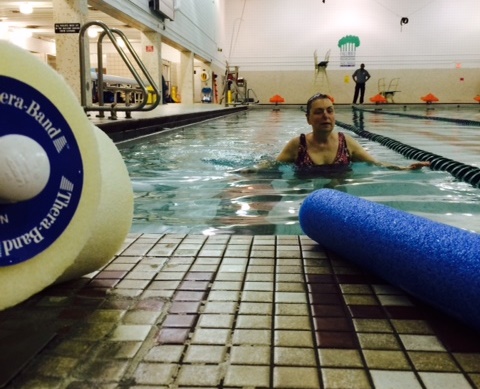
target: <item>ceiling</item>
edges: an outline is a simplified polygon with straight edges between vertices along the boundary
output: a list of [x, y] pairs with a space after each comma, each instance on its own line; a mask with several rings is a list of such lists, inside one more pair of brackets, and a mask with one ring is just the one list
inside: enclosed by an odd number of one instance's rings
[[[33, 12], [30, 14], [22, 14], [19, 10], [20, 5], [26, 1], [0, 0], [0, 21], [8, 27], [10, 33], [14, 31], [22, 31], [22, 29], [26, 29], [31, 32], [33, 37], [50, 41], [54, 41], [55, 37], [52, 1], [34, 0], [27, 0], [33, 6]], [[108, 27], [121, 30], [127, 37], [131, 43], [140, 42], [140, 32], [136, 29], [131, 27], [126, 23], [116, 19], [97, 9], [89, 7], [88, 21], [101, 21], [107, 24]], [[2, 31], [0, 28], [0, 35]]]

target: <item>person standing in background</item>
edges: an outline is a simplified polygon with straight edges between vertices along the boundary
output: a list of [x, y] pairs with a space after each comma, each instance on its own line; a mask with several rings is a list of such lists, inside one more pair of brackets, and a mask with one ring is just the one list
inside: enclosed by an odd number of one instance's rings
[[352, 78], [355, 83], [355, 89], [353, 101], [353, 104], [357, 104], [358, 97], [360, 97], [359, 104], [363, 104], [364, 100], [365, 90], [365, 84], [371, 77], [369, 73], [365, 68], [365, 65], [362, 63], [359, 68], [353, 73]]

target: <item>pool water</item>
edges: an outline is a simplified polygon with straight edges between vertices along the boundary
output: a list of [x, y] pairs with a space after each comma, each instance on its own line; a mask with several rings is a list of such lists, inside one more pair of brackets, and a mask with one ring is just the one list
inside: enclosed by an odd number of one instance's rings
[[[266, 109], [255, 109], [187, 127], [162, 133], [142, 142], [120, 147], [132, 180], [135, 196], [135, 208], [132, 232], [157, 233], [174, 233], [284, 235], [302, 234], [298, 219], [298, 212], [304, 198], [312, 191], [323, 188], [332, 188], [434, 220], [480, 233], [480, 190], [456, 179], [446, 172], [423, 169], [419, 171], [395, 171], [362, 163], [355, 163], [351, 172], [334, 177], [299, 177], [289, 164], [273, 164], [272, 168], [253, 174], [238, 174], [234, 170], [255, 165], [264, 160], [273, 161], [288, 140], [302, 132], [310, 132], [302, 110], [290, 108], [277, 111]], [[366, 130], [388, 136], [410, 145], [442, 155], [442, 152], [456, 154], [445, 156], [466, 163], [478, 162], [479, 141], [472, 142], [470, 132], [455, 124], [403, 118], [364, 112], [361, 123]], [[379, 160], [400, 165], [408, 165], [411, 161], [387, 148], [349, 132], [353, 136]], [[459, 140], [465, 135], [466, 141], [458, 141], [458, 145], [446, 144], [443, 139], [425, 141], [425, 130], [434, 126], [436, 135], [451, 136], [453, 131]], [[349, 124], [358, 124], [358, 111], [355, 117], [351, 109], [340, 109], [336, 113], [337, 120]]]

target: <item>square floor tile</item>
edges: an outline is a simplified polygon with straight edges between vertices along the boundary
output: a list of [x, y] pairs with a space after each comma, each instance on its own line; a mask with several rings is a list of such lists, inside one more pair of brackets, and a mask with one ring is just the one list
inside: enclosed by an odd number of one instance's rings
[[344, 306], [339, 304], [335, 305], [325, 304], [311, 304], [310, 307], [312, 316], [317, 317], [342, 317], [346, 316]]
[[193, 327], [194, 323], [196, 322], [197, 316], [198, 315], [182, 314], [168, 314], [165, 318], [165, 319], [162, 323], [162, 327], [170, 327], [185, 328], [189, 328]]
[[308, 348], [313, 347], [313, 343], [312, 334], [310, 331], [305, 331], [283, 330], [275, 330], [274, 337], [275, 347], [304, 347]]
[[275, 301], [278, 303], [307, 303], [307, 298], [305, 294], [306, 293], [296, 292], [275, 292]]
[[233, 291], [217, 290], [213, 291], [213, 289], [208, 295], [208, 301], [238, 301], [240, 293], [239, 291]]
[[151, 330], [153, 326], [149, 325], [119, 325], [114, 331], [111, 337], [111, 340], [116, 341], [144, 341]]
[[420, 372], [419, 374], [422, 380], [425, 385], [426, 389], [453, 389], [451, 388], [460, 389], [471, 389], [471, 386], [466, 379], [462, 374], [454, 373], [436, 373]]
[[203, 328], [232, 328], [234, 319], [234, 315], [222, 314], [205, 314], [205, 313], [201, 315], [197, 326]]
[[278, 303], [276, 304], [275, 305], [275, 312], [277, 315], [296, 316], [306, 316], [309, 314], [309, 310], [308, 305], [304, 304], [286, 303]]
[[242, 289], [242, 282], [240, 281], [220, 281], [216, 280], [212, 285], [211, 290], [214, 291], [219, 291], [223, 290], [224, 291], [228, 290], [233, 291], [238, 291]]
[[355, 335], [355, 333], [346, 331], [342, 332], [328, 331], [316, 331], [315, 334], [317, 343], [319, 347], [324, 348], [335, 348], [354, 349], [358, 348], [358, 341]]
[[462, 368], [463, 369], [467, 372], [472, 373], [480, 373], [480, 354], [466, 353], [454, 353], [453, 355]]
[[400, 371], [371, 370], [370, 373], [372, 377], [374, 383], [375, 389], [422, 389], [422, 386], [413, 372], [407, 371], [404, 372]]
[[270, 365], [271, 353], [271, 349], [269, 346], [255, 345], [235, 345], [231, 347], [230, 354], [230, 364], [255, 365]]
[[272, 317], [267, 315], [238, 315], [236, 322], [236, 329], [271, 329], [272, 321]]
[[387, 315], [385, 311], [380, 306], [370, 305], [372, 306], [362, 305], [349, 305], [348, 308], [353, 318], [376, 319], [386, 319]]
[[310, 348], [281, 347], [274, 347], [274, 362], [277, 366], [281, 365], [286, 366], [316, 366], [316, 362], [315, 353], [314, 349]]
[[241, 298], [242, 302], [273, 302], [273, 292], [271, 291], [262, 291], [244, 290], [242, 293]]
[[219, 385], [221, 377], [221, 366], [213, 365], [182, 365], [179, 372], [178, 376], [175, 382], [180, 386], [215, 386]]
[[269, 387], [269, 382], [270, 370], [268, 366], [235, 365], [227, 366], [227, 370], [224, 382], [225, 386], [238, 387]]
[[344, 295], [343, 295], [345, 302], [348, 305], [365, 305], [369, 306], [374, 305], [377, 303], [376, 297], [372, 295], [364, 294], [346, 294]]
[[230, 334], [230, 330], [226, 329], [214, 329], [200, 328], [196, 328], [194, 333], [192, 337], [192, 344], [198, 344], [221, 345], [225, 345], [229, 340]]
[[272, 292], [274, 288], [274, 286], [273, 282], [262, 282], [246, 281], [244, 285], [243, 290], [246, 291], [261, 291]]
[[380, 350], [363, 350], [363, 354], [365, 358], [367, 366], [371, 369], [392, 370], [411, 370], [411, 367], [408, 361], [406, 355], [402, 351]]
[[310, 320], [308, 316], [281, 316], [277, 315], [275, 318], [275, 329], [280, 330], [311, 330], [311, 325]]
[[219, 346], [197, 345], [193, 344], [188, 347], [183, 361], [187, 363], [194, 363], [221, 364], [224, 360], [226, 352], [226, 346]]
[[333, 331], [337, 332], [342, 331], [352, 331], [353, 329], [352, 323], [348, 319], [339, 317], [341, 318], [332, 317], [334, 318], [326, 317], [315, 317], [314, 320], [315, 331]]
[[363, 333], [359, 333], [358, 337], [360, 344], [363, 349], [372, 349], [395, 350], [400, 350], [400, 345], [396, 337], [392, 334], [383, 334]]
[[146, 363], [140, 363], [137, 368], [134, 375], [135, 380], [136, 384], [143, 385], [167, 385], [172, 382], [173, 377], [176, 373], [178, 369], [178, 365], [172, 364]]
[[421, 320], [391, 320], [391, 322], [396, 331], [401, 334], [409, 334], [428, 335], [433, 333], [433, 331], [429, 324], [425, 321]]
[[340, 389], [344, 388], [367, 389], [373, 389], [370, 384], [368, 377], [365, 371], [361, 369], [338, 369], [322, 368], [321, 372], [325, 388], [326, 389]]
[[239, 314], [260, 314], [271, 315], [272, 313], [272, 304], [270, 303], [247, 302], [246, 302], [241, 302], [239, 310]]
[[199, 310], [202, 302], [198, 301], [188, 302], [174, 301], [170, 307], [169, 312], [170, 313], [186, 314], [190, 314], [197, 313]]
[[233, 302], [223, 302], [217, 301], [211, 302], [209, 301], [205, 303], [205, 306], [203, 310], [203, 313], [214, 314], [233, 314], [236, 312], [237, 308], [237, 302], [231, 301]]
[[351, 349], [338, 349], [320, 348], [318, 350], [319, 358], [321, 366], [326, 367], [350, 367], [359, 368], [363, 367], [363, 362], [359, 351]]
[[389, 321], [384, 319], [354, 319], [353, 322], [356, 332], [362, 332], [366, 333], [370, 332], [375, 333], [392, 333], [393, 331], [392, 327]]
[[156, 339], [159, 344], [182, 344], [188, 339], [190, 332], [190, 328], [162, 328], [157, 335]]
[[400, 334], [400, 338], [404, 346], [407, 350], [424, 351], [446, 351], [444, 347], [438, 339], [438, 338], [434, 336], [424, 335], [414, 335]]
[[232, 343], [235, 345], [271, 345], [271, 331], [266, 329], [236, 329], [233, 334]]
[[282, 388], [303, 389], [316, 389], [320, 388], [318, 374], [319, 374], [316, 368], [310, 367], [294, 367], [280, 366], [274, 368], [273, 377], [274, 382], [274, 387]]
[[162, 362], [179, 363], [185, 348], [183, 344], [181, 345], [162, 345], [156, 346], [150, 349], [146, 355], [143, 360], [146, 362]]
[[[442, 372], [458, 372], [459, 369], [454, 360], [448, 353], [444, 352], [432, 352], [416, 351], [412, 351], [408, 353], [415, 368], [419, 371]], [[478, 369], [480, 369], [480, 365], [477, 365]]]

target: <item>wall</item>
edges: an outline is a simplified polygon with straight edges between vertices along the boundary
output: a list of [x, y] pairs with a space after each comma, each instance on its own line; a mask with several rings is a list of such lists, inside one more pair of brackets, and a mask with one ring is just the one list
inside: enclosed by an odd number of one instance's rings
[[[366, 89], [365, 102], [369, 102], [369, 98], [377, 94], [379, 79], [384, 78], [387, 88], [392, 78], [399, 77], [398, 93], [394, 96], [395, 103], [423, 103], [421, 97], [431, 92], [438, 97], [441, 103], [477, 103], [472, 99], [480, 93], [480, 79], [478, 69], [405, 69], [391, 70], [369, 69], [372, 77], [368, 82]], [[269, 103], [269, 98], [277, 94], [285, 98], [285, 103], [296, 104], [305, 104], [309, 97], [317, 92], [326, 93], [334, 97], [336, 103], [345, 104], [350, 104], [353, 98], [354, 84], [350, 77], [353, 72], [353, 68], [348, 70], [327, 70], [329, 84], [318, 82], [316, 87], [314, 81], [314, 71], [240, 71], [241, 76], [247, 80], [249, 89], [253, 89], [261, 103]], [[345, 77], [349, 77], [349, 83], [345, 82]]]
[[[480, 25], [477, 20], [480, 10], [479, 0], [464, 0], [457, 2], [446, 0], [356, 0], [299, 0], [294, 2], [290, 0], [231, 0], [225, 2], [224, 26], [225, 34], [223, 41], [225, 58], [229, 63], [240, 67], [240, 75], [245, 78], [262, 102], [268, 102], [269, 97], [280, 93], [289, 103], [304, 103], [311, 94], [319, 89], [328, 92], [326, 84], [318, 81], [314, 86], [314, 54], [316, 50], [318, 62], [324, 59], [330, 49], [327, 71], [331, 93], [339, 103], [351, 103], [354, 85], [350, 76], [360, 63], [365, 63], [372, 76], [367, 88], [367, 97], [377, 93], [378, 79], [384, 77], [387, 85], [391, 78], [400, 77], [399, 92], [395, 97], [395, 101], [401, 103], [421, 103], [420, 97], [432, 92], [444, 103], [474, 103], [473, 97], [480, 93], [480, 46], [477, 42], [480, 37]], [[342, 39], [349, 36], [358, 37], [360, 45], [350, 45], [347, 58], [341, 56], [345, 53], [339, 45]], [[403, 17], [408, 18], [408, 23], [400, 23]]]

